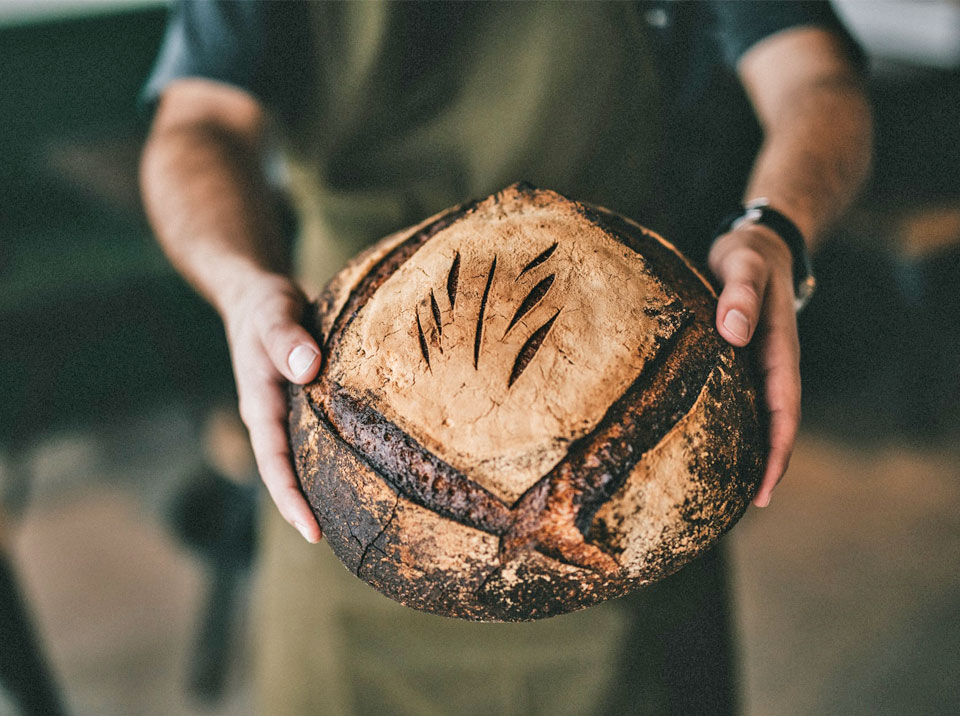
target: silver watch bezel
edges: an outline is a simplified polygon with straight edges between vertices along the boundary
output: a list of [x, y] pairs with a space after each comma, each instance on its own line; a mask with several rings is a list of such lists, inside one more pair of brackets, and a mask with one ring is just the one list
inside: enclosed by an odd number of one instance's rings
[[[763, 216], [763, 210], [771, 206], [769, 199], [765, 197], [758, 197], [744, 204], [744, 213], [732, 221], [729, 230], [734, 231], [744, 226], [757, 224]], [[810, 302], [817, 288], [817, 282], [813, 274], [808, 271], [806, 276], [793, 286], [794, 292], [794, 307], [795, 313], [800, 313]], [[809, 266], [809, 258], [806, 265]]]

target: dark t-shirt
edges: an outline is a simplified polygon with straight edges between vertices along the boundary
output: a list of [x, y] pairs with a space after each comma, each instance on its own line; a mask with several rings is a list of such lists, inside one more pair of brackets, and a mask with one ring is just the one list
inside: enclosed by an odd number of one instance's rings
[[[650, 200], [637, 217], [669, 237], [682, 237], [681, 244], [692, 257], [702, 261], [714, 224], [739, 199], [760, 138], [760, 130], [734, 72], [737, 61], [755, 43], [779, 31], [798, 26], [817, 26], [835, 32], [843, 41], [856, 65], [863, 64], [860, 51], [827, 2], [641, 2], [629, 8], [649, 39], [659, 88], [662, 125], [657, 171], [659, 180]], [[309, 2], [200, 2], [186, 1], [175, 5], [158, 61], [140, 97], [144, 108], [151, 109], [169, 82], [184, 77], [203, 77], [240, 87], [258, 98], [284, 125], [296, 133], [298, 118], [305, 114], [313, 98], [306, 88], [315, 87], [317, 34]], [[443, 29], [440, 25], [465, 6], [455, 3], [452, 8], [441, 4], [425, 5], [418, 25], [399, 41], [415, 42]], [[327, 179], [336, 186], [336, 167]]]
[[[140, 98], [145, 108], [151, 108], [169, 82], [184, 77], [207, 77], [245, 89], [283, 117], [298, 111], [310, 66], [307, 60], [311, 41], [307, 2], [278, 0], [273, 2], [180, 0], [172, 10], [161, 53]], [[763, 38], [790, 27], [815, 26], [829, 29], [841, 37], [859, 65], [861, 52], [827, 2], [720, 1], [708, 2], [637, 2], [639, 15], [656, 31], [673, 94], [679, 104], [691, 104], [702, 96], [711, 67], [729, 74], [745, 51]]]

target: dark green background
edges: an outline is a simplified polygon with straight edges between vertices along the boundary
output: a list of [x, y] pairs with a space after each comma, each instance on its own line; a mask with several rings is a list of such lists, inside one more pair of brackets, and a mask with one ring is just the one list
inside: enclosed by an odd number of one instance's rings
[[69, 423], [118, 419], [146, 403], [180, 397], [202, 401], [231, 390], [224, 336], [215, 316], [173, 272], [150, 235], [136, 198], [136, 162], [147, 121], [138, 114], [134, 99], [152, 63], [163, 31], [166, 10], [161, 7], [0, 27], [0, 213], [0, 444], [20, 441], [43, 430]]

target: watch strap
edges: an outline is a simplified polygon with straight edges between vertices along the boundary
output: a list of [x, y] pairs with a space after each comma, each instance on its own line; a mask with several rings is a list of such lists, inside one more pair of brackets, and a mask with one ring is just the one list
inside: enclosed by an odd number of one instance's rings
[[812, 269], [812, 265], [803, 235], [797, 227], [787, 216], [770, 206], [767, 198], [760, 198], [749, 202], [725, 218], [715, 233], [714, 238], [747, 225], [762, 225], [771, 229], [784, 241], [792, 255], [792, 272], [795, 301], [795, 310], [799, 312], [809, 301], [816, 287], [816, 283]]

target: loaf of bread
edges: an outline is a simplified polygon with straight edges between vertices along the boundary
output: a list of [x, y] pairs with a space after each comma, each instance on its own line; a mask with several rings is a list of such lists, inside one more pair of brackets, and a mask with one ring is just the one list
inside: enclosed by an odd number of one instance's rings
[[756, 393], [743, 357], [723, 341], [713, 326], [717, 300], [711, 286], [671, 244], [626, 218], [520, 183], [480, 201], [458, 206], [387, 238], [358, 256], [330, 282], [314, 309], [315, 333], [324, 351], [321, 372], [313, 384], [291, 388], [290, 431], [298, 478], [333, 550], [348, 569], [386, 595], [410, 607], [464, 619], [491, 621], [531, 620], [581, 609], [667, 576], [712, 545], [741, 516], [759, 483], [764, 453]]

